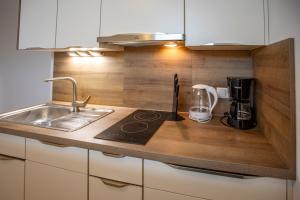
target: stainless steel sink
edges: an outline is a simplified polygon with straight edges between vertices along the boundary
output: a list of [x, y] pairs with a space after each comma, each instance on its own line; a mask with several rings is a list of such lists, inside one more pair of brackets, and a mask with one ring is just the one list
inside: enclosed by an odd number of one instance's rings
[[10, 122], [41, 127], [46, 128], [54, 129], [71, 132], [79, 129], [107, 115], [115, 111], [111, 109], [81, 108], [79, 112], [72, 112], [72, 108], [67, 106], [63, 106], [51, 104], [44, 104], [46, 105], [41, 105], [33, 107], [26, 109], [16, 111], [0, 115], [0, 121]]

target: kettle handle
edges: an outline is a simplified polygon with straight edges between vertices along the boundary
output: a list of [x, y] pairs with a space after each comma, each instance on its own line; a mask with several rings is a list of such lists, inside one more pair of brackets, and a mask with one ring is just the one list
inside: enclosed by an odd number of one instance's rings
[[209, 86], [208, 88], [208, 92], [212, 94], [214, 98], [214, 101], [211, 107], [210, 112], [211, 114], [212, 112], [212, 111], [216, 105], [218, 101], [218, 97], [216, 89], [213, 87]]

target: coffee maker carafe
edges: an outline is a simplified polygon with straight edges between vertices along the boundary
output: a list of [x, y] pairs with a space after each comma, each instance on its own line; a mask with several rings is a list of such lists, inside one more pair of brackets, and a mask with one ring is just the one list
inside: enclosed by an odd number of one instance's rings
[[230, 126], [241, 129], [250, 129], [255, 127], [257, 123], [256, 124], [256, 119], [255, 96], [255, 79], [253, 78], [232, 77], [228, 77], [227, 80], [230, 96], [232, 100], [229, 113], [227, 113], [227, 122]]

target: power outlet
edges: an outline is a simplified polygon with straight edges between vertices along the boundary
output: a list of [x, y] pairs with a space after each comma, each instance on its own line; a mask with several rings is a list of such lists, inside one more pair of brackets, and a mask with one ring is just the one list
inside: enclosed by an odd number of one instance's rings
[[226, 99], [230, 98], [229, 91], [229, 89], [227, 88], [217, 87], [216, 90], [217, 88], [217, 92], [218, 98]]

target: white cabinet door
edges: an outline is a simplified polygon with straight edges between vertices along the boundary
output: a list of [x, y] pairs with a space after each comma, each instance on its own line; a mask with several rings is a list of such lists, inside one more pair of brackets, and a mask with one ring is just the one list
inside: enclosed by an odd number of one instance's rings
[[101, 178], [95, 177], [90, 176], [89, 181], [89, 200], [119, 200], [123, 199], [126, 200], [142, 200], [142, 187], [140, 186], [132, 185], [125, 183], [113, 181]]
[[101, 0], [58, 0], [58, 8], [57, 25], [56, 48], [62, 48], [79, 46], [82, 47], [98, 47], [97, 38], [99, 36], [100, 24], [100, 16]]
[[3, 200], [23, 200], [24, 198], [24, 161], [16, 159], [13, 159], [6, 157], [0, 155], [0, 199]]
[[62, 169], [42, 164], [29, 161], [26, 161], [25, 180], [25, 200], [83, 200], [87, 200], [87, 187], [88, 189], [87, 180], [88, 178], [86, 174], [77, 173]]
[[265, 19], [264, 0], [190, 0], [186, 0], [186, 5], [185, 9], [186, 17], [186, 46], [197, 46], [212, 43], [235, 43], [247, 45], [265, 45]]
[[75, 171], [87, 174], [88, 169], [88, 150], [76, 147], [67, 147], [69, 146], [64, 147], [63, 145], [55, 146], [55, 144], [48, 143], [44, 143], [40, 141], [32, 139], [26, 138], [26, 159], [28, 160], [37, 162], [57, 167], [73, 171]]
[[139, 158], [129, 157], [120, 157], [97, 151], [90, 150], [89, 163], [90, 176], [91, 175], [123, 182], [130, 183], [137, 185], [142, 185], [143, 173], [143, 160]]
[[109, 36], [117, 34], [132, 33], [141, 33], [145, 32], [152, 33], [158, 32], [167, 33], [175, 33], [184, 34], [184, 0], [115, 0], [102, 0], [101, 21], [101, 36]]
[[23, 159], [25, 158], [25, 138], [8, 134], [0, 133], [0, 154]]
[[19, 38], [19, 49], [36, 48], [55, 48], [56, 21], [57, 9], [57, 0], [21, 0], [20, 20]]
[[144, 188], [144, 200], [204, 200], [204, 199], [188, 196], [177, 194], [169, 192], [158, 190], [148, 188]]
[[160, 162], [144, 160], [144, 186], [146, 187], [192, 196], [206, 199], [221, 200], [264, 200], [268, 199], [277, 200], [286, 200], [286, 180], [262, 177], [256, 177], [248, 179], [241, 179], [203, 173], [179, 169], [172, 167]]

